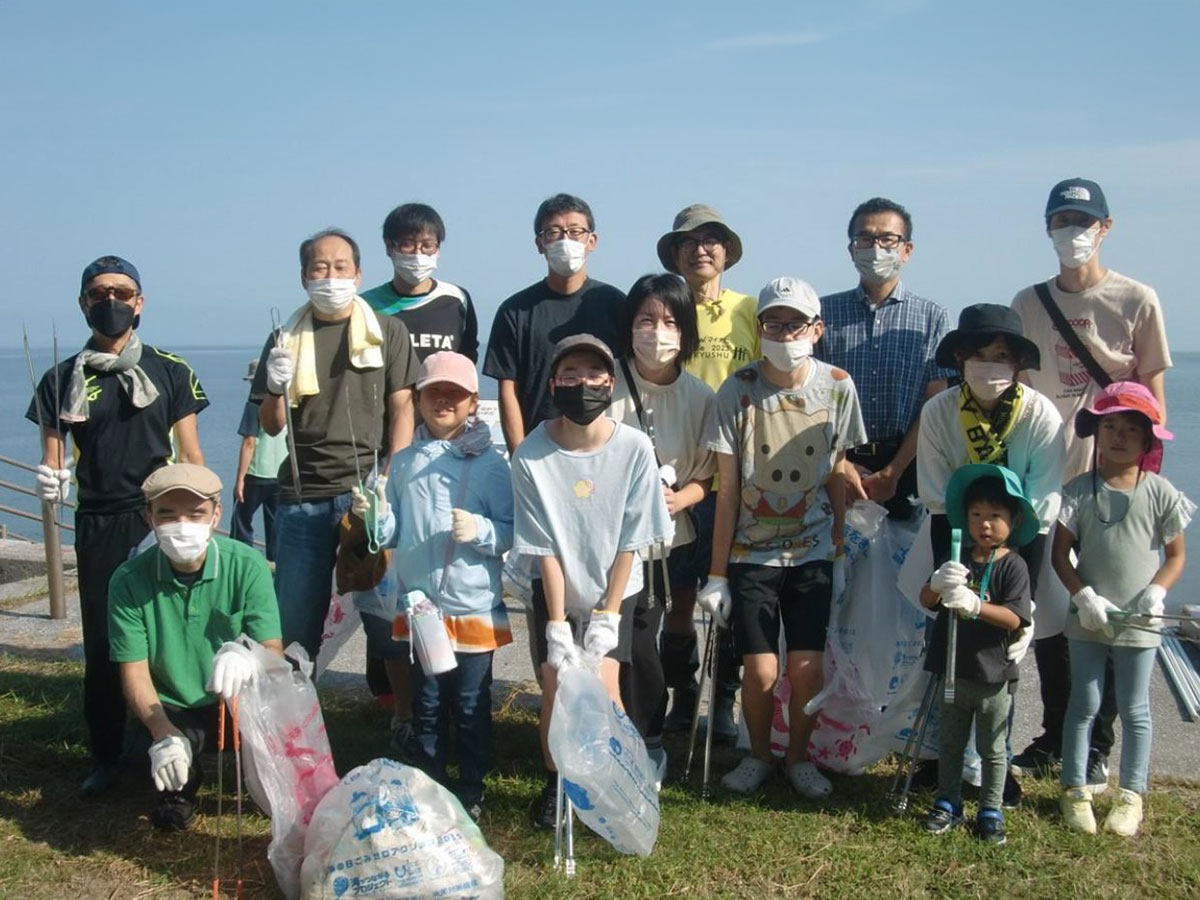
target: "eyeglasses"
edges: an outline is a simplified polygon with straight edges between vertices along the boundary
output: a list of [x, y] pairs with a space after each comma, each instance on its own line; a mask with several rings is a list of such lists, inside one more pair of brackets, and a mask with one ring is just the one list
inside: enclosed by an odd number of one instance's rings
[[877, 244], [881, 249], [890, 250], [895, 249], [902, 243], [906, 243], [906, 238], [902, 235], [892, 233], [872, 234], [864, 233], [855, 234], [852, 240], [853, 246], [857, 249], [868, 249]]
[[580, 241], [592, 232], [589, 229], [577, 226], [573, 226], [565, 229], [557, 227], [552, 227], [542, 230], [539, 234], [544, 243], [553, 243], [566, 238], [576, 241]]
[[724, 241], [721, 237], [710, 236], [701, 238], [685, 238], [679, 241], [678, 246], [683, 252], [689, 254], [694, 253], [697, 249], [701, 249], [705, 252], [710, 254], [718, 247], [724, 247]]
[[419, 253], [425, 255], [433, 255], [437, 253], [439, 249], [439, 244], [437, 241], [429, 240], [418, 242], [411, 240], [405, 240], [394, 244], [395, 249], [400, 253], [411, 254]]
[[762, 330], [765, 335], [773, 337], [804, 334], [810, 330], [817, 320], [795, 320], [787, 322], [771, 321], [761, 321]]
[[595, 375], [577, 376], [570, 375], [564, 376], [559, 376], [555, 378], [555, 385], [563, 387], [575, 387], [581, 385], [598, 386], [606, 382], [609, 376], [605, 374], [593, 374]]
[[92, 303], [98, 303], [112, 296], [118, 301], [127, 303], [137, 297], [139, 293], [137, 289], [120, 286], [106, 285], [89, 288], [85, 293], [86, 299]]

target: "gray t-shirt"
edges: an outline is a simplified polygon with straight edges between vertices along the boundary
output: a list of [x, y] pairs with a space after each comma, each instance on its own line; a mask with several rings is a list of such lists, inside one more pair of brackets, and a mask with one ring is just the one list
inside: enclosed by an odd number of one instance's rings
[[[1134, 600], [1149, 583], [1161, 565], [1160, 550], [1187, 527], [1197, 507], [1164, 478], [1154, 473], [1144, 473], [1140, 482], [1132, 491], [1109, 488], [1101, 477], [1097, 477], [1094, 497], [1092, 475], [1088, 472], [1074, 478], [1064, 488], [1059, 523], [1076, 536], [1077, 570], [1082, 581], [1100, 595], [1122, 609], [1132, 609]], [[1063, 631], [1068, 638], [1132, 647], [1157, 647], [1161, 642], [1157, 635], [1133, 629], [1114, 628], [1115, 637], [1083, 628], [1073, 610]]]
[[832, 536], [833, 511], [825, 486], [838, 454], [867, 441], [855, 386], [845, 371], [813, 359], [803, 384], [794, 390], [781, 388], [766, 380], [757, 361], [735, 372], [720, 387], [706, 433], [706, 445], [714, 452], [736, 456], [741, 478], [738, 518], [729, 562], [792, 567], [816, 560], [833, 560], [835, 553]]
[[[536, 556], [557, 556], [565, 576], [565, 609], [590, 612], [606, 592], [611, 566], [618, 552], [638, 550], [671, 537], [671, 526], [659, 481], [651, 442], [642, 432], [617, 422], [610, 440], [598, 450], [583, 452], [567, 451], [551, 438], [542, 422], [521, 442], [511, 460], [515, 509], [514, 553]], [[626, 598], [640, 592], [643, 585], [642, 566], [635, 560], [624, 594]]]

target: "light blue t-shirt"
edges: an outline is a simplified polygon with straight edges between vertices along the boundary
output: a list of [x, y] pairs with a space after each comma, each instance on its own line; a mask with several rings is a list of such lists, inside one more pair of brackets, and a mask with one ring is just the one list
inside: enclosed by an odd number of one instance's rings
[[[635, 551], [671, 538], [672, 530], [658, 476], [652, 445], [644, 433], [618, 422], [609, 441], [597, 450], [586, 452], [566, 451], [550, 437], [543, 422], [521, 442], [511, 461], [515, 507], [514, 553], [536, 556], [557, 556], [564, 571], [566, 610], [591, 611], [607, 591], [609, 571], [618, 552]], [[640, 593], [643, 583], [642, 566], [635, 560], [624, 594], [626, 598]]]

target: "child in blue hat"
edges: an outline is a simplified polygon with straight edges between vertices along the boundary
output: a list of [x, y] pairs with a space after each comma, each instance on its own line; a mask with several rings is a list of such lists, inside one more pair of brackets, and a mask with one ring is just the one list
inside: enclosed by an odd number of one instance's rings
[[920, 595], [923, 606], [939, 611], [924, 667], [936, 676], [945, 675], [948, 624], [951, 616], [959, 616], [955, 671], [956, 689], [953, 703], [942, 702], [940, 713], [940, 747], [938, 769], [938, 798], [922, 824], [927, 832], [941, 834], [962, 823], [962, 768], [965, 749], [974, 727], [977, 749], [982, 759], [982, 781], [975, 835], [985, 842], [999, 845], [1006, 842], [1001, 805], [1007, 765], [1005, 739], [1012, 694], [1016, 691], [1019, 664], [1009, 658], [1009, 647], [1019, 629], [1031, 624], [1032, 612], [1029, 569], [1016, 550], [1037, 536], [1040, 521], [1013, 471], [994, 464], [969, 464], [956, 470], [946, 489], [946, 513], [951, 527], [969, 533], [969, 548], [963, 561], [952, 560], [937, 569]]

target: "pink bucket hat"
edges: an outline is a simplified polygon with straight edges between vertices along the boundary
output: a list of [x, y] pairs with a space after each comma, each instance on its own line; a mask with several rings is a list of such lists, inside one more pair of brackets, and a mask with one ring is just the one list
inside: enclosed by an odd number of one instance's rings
[[1113, 382], [1101, 391], [1091, 407], [1080, 410], [1076, 415], [1074, 424], [1077, 436], [1084, 438], [1094, 436], [1100, 416], [1122, 412], [1134, 412], [1145, 416], [1150, 422], [1154, 437], [1160, 440], [1173, 440], [1173, 434], [1162, 426], [1162, 411], [1157, 400], [1150, 390], [1139, 383], [1128, 381]]
[[419, 390], [432, 383], [451, 383], [473, 394], [478, 394], [478, 379], [474, 363], [462, 354], [450, 351], [439, 351], [426, 358], [419, 371], [416, 386]]

